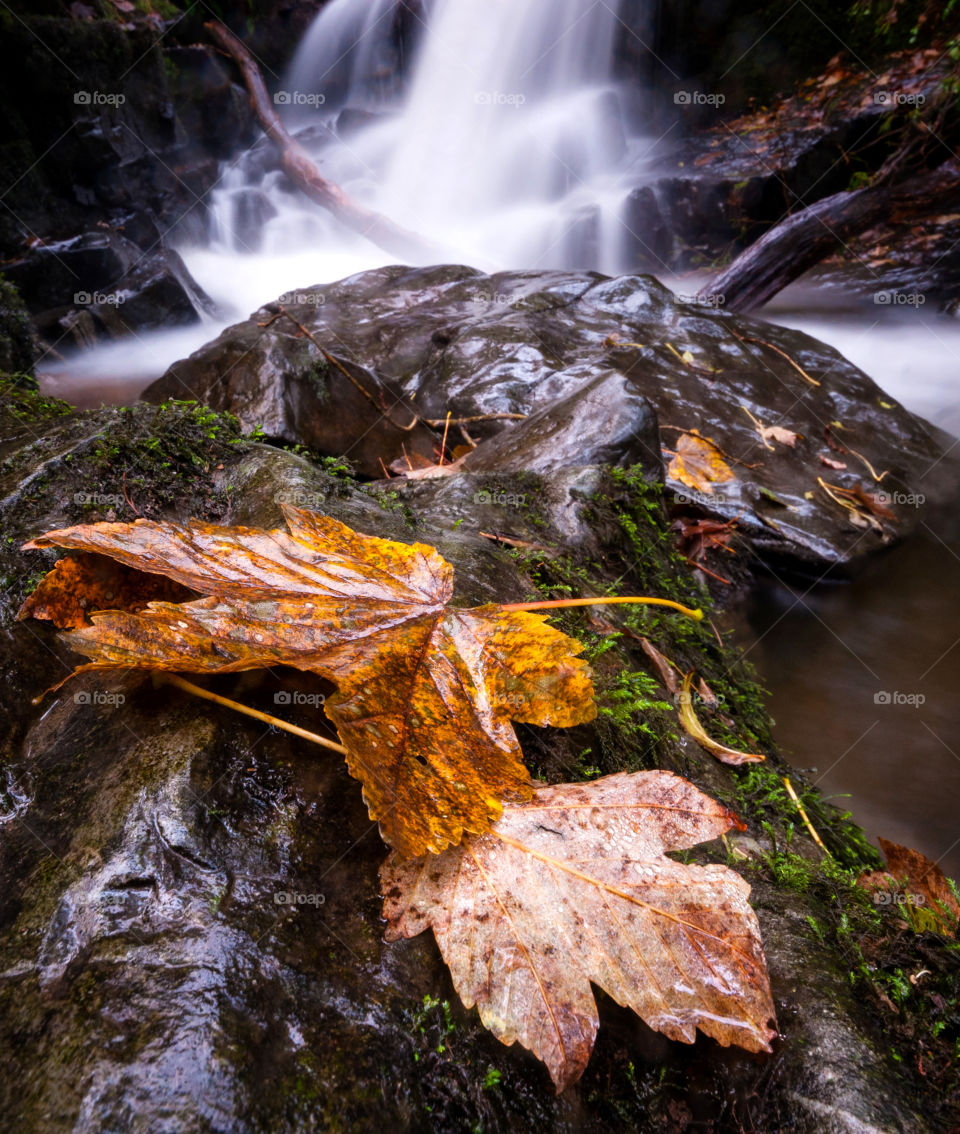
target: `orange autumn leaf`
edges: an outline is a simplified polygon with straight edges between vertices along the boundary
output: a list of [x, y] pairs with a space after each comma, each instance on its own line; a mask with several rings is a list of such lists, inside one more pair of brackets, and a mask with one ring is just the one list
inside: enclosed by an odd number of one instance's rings
[[116, 562], [103, 555], [85, 553], [60, 560], [44, 578], [23, 604], [18, 614], [18, 620], [30, 617], [53, 622], [60, 629], [76, 629], [88, 624], [88, 612], [105, 609], [140, 610], [152, 601], [180, 601], [191, 596], [189, 589], [169, 579], [144, 573]]
[[347, 751], [348, 770], [363, 783], [365, 801], [385, 840], [402, 855], [419, 855], [458, 843], [466, 832], [482, 833], [500, 816], [503, 801], [528, 799], [532, 789], [511, 720], [563, 726], [588, 721], [596, 715], [589, 666], [577, 657], [582, 645], [545, 623], [545, 616], [488, 605], [470, 609], [451, 608], [453, 569], [432, 547], [363, 536], [335, 519], [286, 506], [289, 531], [220, 527], [194, 520], [185, 525], [147, 522], [84, 525], [48, 533], [25, 545], [31, 548], [56, 546], [101, 553], [139, 571], [162, 575], [207, 597], [181, 604], [154, 602], [138, 613], [114, 609], [92, 614], [91, 623], [64, 636], [71, 647], [92, 660], [74, 672], [121, 667], [182, 672], [225, 673], [283, 664], [322, 675], [338, 687], [324, 705]]
[[679, 482], [696, 491], [711, 494], [714, 484], [722, 484], [734, 480], [734, 474], [714, 444], [694, 431], [680, 435], [675, 453], [670, 462], [667, 472], [668, 478]]
[[751, 1051], [770, 1051], [774, 1010], [756, 916], [748, 903], [749, 884], [724, 865], [683, 865], [666, 854], [718, 837], [739, 822], [733, 814], [685, 780], [666, 771], [615, 774], [593, 783], [539, 786], [530, 802], [507, 805], [499, 822], [485, 835], [472, 835], [440, 856], [403, 861], [393, 853], [380, 870], [388, 940], [412, 937], [431, 927], [464, 1005], [477, 1006], [483, 1023], [506, 1045], [518, 1041], [546, 1064], [558, 1092], [579, 1078], [588, 1063], [599, 1023], [591, 982], [672, 1039], [693, 1043], [697, 1028], [723, 1045], [736, 1044]]

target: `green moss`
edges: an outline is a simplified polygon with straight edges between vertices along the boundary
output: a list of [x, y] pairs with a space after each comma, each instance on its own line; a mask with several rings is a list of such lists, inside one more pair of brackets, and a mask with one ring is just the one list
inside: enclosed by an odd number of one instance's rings
[[235, 452], [236, 443], [243, 443], [236, 419], [188, 401], [84, 412], [0, 378], [0, 483], [12, 492], [2, 519], [6, 541], [0, 544], [0, 614], [21, 604], [38, 572], [49, 568], [55, 553], [30, 552], [37, 565], [26, 571], [15, 550], [19, 543], [35, 534], [36, 516], [60, 512], [69, 523], [148, 516], [172, 507], [181, 513], [215, 516], [227, 510], [226, 496], [213, 483], [214, 470]]

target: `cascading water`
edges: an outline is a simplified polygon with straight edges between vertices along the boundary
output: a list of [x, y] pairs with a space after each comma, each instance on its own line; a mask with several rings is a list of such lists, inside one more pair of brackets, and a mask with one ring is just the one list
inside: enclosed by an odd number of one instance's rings
[[[440, 257], [486, 268], [580, 266], [617, 270], [615, 233], [623, 200], [638, 181], [638, 163], [630, 164], [617, 87], [611, 77], [617, 17], [614, 7], [583, 0], [435, 0], [427, 5], [402, 94], [396, 91], [398, 58], [395, 0], [335, 0], [320, 13], [298, 51], [277, 100], [282, 112], [325, 174], [354, 197], [431, 241]], [[262, 176], [259, 151], [241, 161], [244, 176], [225, 182], [212, 198], [213, 240], [208, 250], [184, 249], [189, 266], [218, 301], [244, 312], [282, 291], [384, 263], [390, 258], [377, 247], [344, 231], [320, 209], [293, 194], [279, 174]], [[253, 233], [242, 217], [252, 194], [259, 200], [258, 262], [237, 262], [250, 255]], [[235, 258], [225, 272], [224, 257]]]
[[[394, 0], [333, 0], [316, 17], [274, 99], [287, 124], [327, 177], [356, 199], [427, 239], [435, 249], [434, 261], [463, 262], [481, 268], [589, 267], [609, 272], [627, 269], [620, 257], [623, 203], [642, 178], [647, 143], [624, 129], [623, 91], [612, 77], [618, 5], [586, 0], [422, 0], [415, 10]], [[189, 270], [218, 306], [222, 327], [285, 292], [336, 279], [392, 261], [386, 252], [350, 231], [294, 189], [278, 169], [271, 145], [263, 141], [224, 167], [209, 200], [208, 242], [179, 248]], [[220, 327], [207, 324], [119, 342], [47, 369], [50, 392], [70, 389], [72, 400], [127, 400], [170, 363], [214, 337]]]
[[[626, 199], [645, 179], [651, 140], [632, 129], [631, 87], [615, 82], [614, 51], [620, 23], [614, 0], [409, 0], [331, 0], [315, 18], [275, 96], [280, 113], [327, 177], [355, 198], [432, 242], [435, 261], [464, 262], [488, 271], [503, 268], [585, 267], [612, 273], [634, 270], [624, 218]], [[264, 140], [223, 167], [218, 185], [210, 195], [208, 241], [179, 248], [192, 274], [217, 304], [220, 321], [121, 340], [46, 368], [45, 388], [82, 404], [129, 400], [172, 363], [217, 335], [219, 330], [280, 295], [379, 266], [392, 258], [303, 197], [278, 169], [272, 146]], [[866, 320], [858, 309], [839, 311], [835, 294], [824, 317], [803, 299], [795, 313], [777, 299], [789, 322], [833, 343], [905, 404], [960, 431], [954, 393], [931, 341], [895, 321]], [[934, 342], [948, 336], [951, 348], [960, 351], [960, 326], [937, 327]], [[698, 286], [687, 279], [677, 290], [692, 293]]]

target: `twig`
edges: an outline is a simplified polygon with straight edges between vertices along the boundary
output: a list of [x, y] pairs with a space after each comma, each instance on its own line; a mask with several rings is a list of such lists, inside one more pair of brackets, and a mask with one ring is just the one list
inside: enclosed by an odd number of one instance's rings
[[133, 502], [128, 494], [126, 484], [126, 470], [124, 470], [121, 483], [122, 493], [126, 502], [135, 515], [142, 517], [144, 515]]
[[878, 475], [874, 467], [866, 457], [851, 448], [847, 448], [847, 452], [858, 458], [865, 466], [870, 473], [875, 483], [882, 483], [883, 479], [890, 474], [890, 470], [886, 470], [881, 474]]
[[684, 555], [680, 555], [680, 558], [695, 568], [714, 578], [721, 583], [728, 585], [732, 585], [731, 581], [724, 578], [703, 565]]
[[530, 415], [515, 413], [500, 412], [496, 413], [485, 414], [455, 418], [450, 417], [449, 412], [446, 418], [436, 419], [420, 419], [430, 426], [437, 428], [447, 423], [461, 427], [465, 425], [491, 420], [524, 420]]
[[799, 813], [814, 841], [828, 857], [832, 856], [817, 832], [807, 814], [788, 777], [782, 777], [784, 784], [789, 795], [795, 804]]
[[451, 415], [450, 411], [448, 411], [444, 425], [444, 430], [441, 443], [438, 467], [442, 467], [443, 463]]
[[746, 413], [755, 427], [765, 448], [770, 451], [774, 451], [774, 446], [769, 443], [764, 433], [764, 427], [761, 421], [758, 420], [746, 406], [741, 405], [741, 409]]
[[365, 397], [370, 401], [381, 415], [393, 426], [407, 433], [423, 420], [412, 409], [413, 419], [408, 425], [401, 425], [393, 420], [389, 412], [342, 364], [338, 359], [327, 351], [317, 340], [310, 330], [302, 324], [282, 305], [278, 304], [280, 314], [286, 316], [298, 329], [305, 336], [314, 344], [328, 362], [336, 367], [358, 390]]
[[155, 683], [173, 685], [193, 695], [206, 699], [263, 722], [335, 751], [346, 756], [349, 752], [344, 746], [329, 740], [315, 733], [240, 703], [221, 696], [185, 680], [175, 674], [154, 670], [153, 677]]
[[732, 333], [739, 341], [747, 343], [755, 343], [766, 347], [779, 355], [792, 365], [805, 380], [815, 387], [819, 387], [822, 384], [817, 380], [811, 377], [804, 369], [783, 350], [771, 343], [756, 337], [739, 335], [737, 331], [731, 328]]
[[491, 533], [480, 531], [478, 534], [482, 537], [493, 541], [527, 549], [548, 552], [553, 551], [556, 549], [539, 544], [514, 538], [497, 533]]

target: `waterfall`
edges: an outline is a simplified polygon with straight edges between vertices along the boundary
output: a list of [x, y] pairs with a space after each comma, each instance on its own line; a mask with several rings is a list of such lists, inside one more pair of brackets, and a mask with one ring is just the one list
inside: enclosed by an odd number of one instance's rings
[[[275, 100], [288, 125], [328, 177], [359, 200], [431, 241], [441, 258], [482, 268], [591, 267], [610, 272], [622, 270], [620, 230], [626, 197], [642, 178], [643, 141], [624, 130], [620, 91], [613, 77], [614, 44], [619, 24], [615, 0], [431, 0], [402, 4], [394, 0], [333, 0], [317, 16], [298, 49]], [[353, 234], [292, 190], [280, 173], [265, 170], [262, 144], [236, 163], [212, 195], [210, 248], [182, 250], [190, 267], [218, 301], [242, 313], [282, 291], [384, 264], [387, 254]]]
[[[461, 262], [488, 271], [516, 268], [592, 268], [611, 273], [630, 269], [622, 212], [631, 191], [644, 180], [644, 155], [650, 143], [624, 127], [626, 92], [615, 80], [613, 60], [620, 0], [332, 0], [315, 16], [274, 96], [276, 108], [323, 173], [353, 197], [427, 239], [436, 250], [434, 261]], [[264, 139], [224, 165], [208, 201], [207, 240], [178, 246], [188, 269], [219, 309], [221, 326], [234, 322], [279, 295], [381, 266], [391, 258], [303, 196], [280, 171], [273, 144]], [[97, 384], [96, 399], [107, 389], [134, 390], [216, 334], [217, 328], [208, 323], [156, 335], [130, 338], [49, 368], [52, 389]]]

